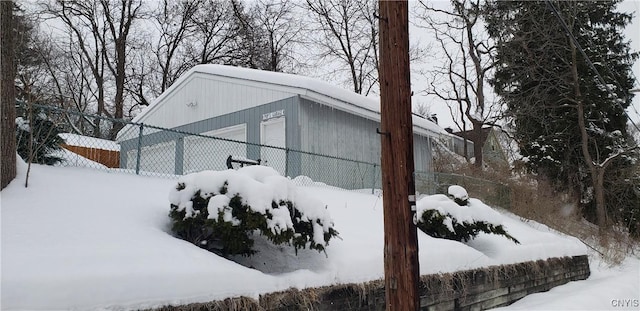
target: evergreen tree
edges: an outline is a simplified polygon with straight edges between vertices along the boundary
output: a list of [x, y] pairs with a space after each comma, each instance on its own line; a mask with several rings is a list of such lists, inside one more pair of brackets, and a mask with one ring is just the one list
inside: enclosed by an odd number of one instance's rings
[[16, 122], [17, 153], [27, 162], [50, 165], [54, 165], [64, 160], [54, 153], [62, 149], [61, 145], [65, 141], [58, 135], [60, 131], [54, 122], [49, 119], [47, 115], [40, 111], [27, 109], [26, 108], [24, 117], [17, 117]]
[[[508, 115], [514, 124], [521, 152], [528, 160], [528, 166], [533, 172], [545, 175], [564, 187], [579, 194], [587, 215], [595, 221], [596, 207], [594, 192], [598, 179], [595, 169], [602, 169], [605, 190], [608, 183], [620, 188], [625, 181], [617, 180], [615, 172], [632, 165], [633, 161], [626, 128], [627, 117], [624, 111], [631, 103], [633, 82], [631, 67], [638, 53], [631, 53], [628, 41], [623, 40], [622, 29], [630, 23], [631, 15], [614, 11], [619, 1], [492, 1], [487, 2], [487, 31], [497, 42], [497, 59], [496, 74], [492, 84], [506, 106]], [[603, 85], [586, 58], [591, 61], [607, 85]], [[574, 44], [561, 22], [566, 24], [578, 43]], [[613, 192], [606, 193], [609, 211], [614, 209], [611, 205]], [[636, 199], [626, 201], [627, 208], [637, 208]], [[582, 47], [586, 57], [582, 55], [578, 47]], [[605, 164], [611, 169], [596, 166]]]

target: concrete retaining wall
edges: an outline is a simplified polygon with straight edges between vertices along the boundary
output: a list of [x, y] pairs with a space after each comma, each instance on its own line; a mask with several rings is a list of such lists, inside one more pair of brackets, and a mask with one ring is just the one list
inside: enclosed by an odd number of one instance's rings
[[[587, 256], [574, 256], [484, 268], [444, 274], [421, 276], [420, 293], [421, 310], [481, 310], [508, 305], [529, 294], [545, 291], [571, 281], [583, 280], [589, 277], [590, 273]], [[283, 310], [356, 310], [360, 311], [384, 310], [384, 280], [379, 280], [360, 284], [349, 284], [299, 290], [293, 289], [286, 291], [261, 295], [258, 301], [247, 297], [231, 298], [221, 301], [181, 306], [166, 306], [159, 310]]]

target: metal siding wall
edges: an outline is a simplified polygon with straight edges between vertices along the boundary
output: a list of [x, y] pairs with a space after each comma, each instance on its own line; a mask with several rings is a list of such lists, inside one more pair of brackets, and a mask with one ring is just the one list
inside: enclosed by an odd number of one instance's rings
[[430, 141], [429, 137], [420, 136], [416, 134], [414, 137], [414, 153], [415, 171], [430, 171], [432, 166], [432, 157], [431, 150]]
[[376, 131], [380, 123], [334, 109], [303, 99], [301, 103], [300, 123], [301, 127], [300, 133], [301, 149], [305, 151], [375, 163], [380, 163], [380, 139]]
[[[374, 121], [331, 108], [303, 99], [301, 103], [300, 121], [301, 127], [300, 134], [301, 150], [311, 152], [374, 163], [380, 163], [380, 138], [376, 131], [380, 124]], [[431, 167], [432, 156], [429, 138], [415, 134], [414, 139], [414, 155], [416, 163], [416, 171], [429, 171]]]
[[[285, 117], [288, 121], [286, 126], [289, 126], [289, 120], [293, 120], [297, 119], [297, 97], [291, 97], [286, 99], [239, 111], [228, 114], [207, 119], [176, 127], [173, 129], [194, 133], [202, 133], [243, 123], [247, 123], [247, 142], [258, 144], [260, 143], [260, 124], [263, 114], [280, 110], [284, 110]], [[292, 137], [287, 136], [287, 144], [290, 148], [289, 141], [294, 141], [295, 135]]]
[[[234, 112], [226, 115], [214, 117], [175, 127], [173, 129], [190, 133], [203, 133], [235, 125], [246, 124], [247, 136], [247, 143], [260, 144], [260, 123], [264, 114], [280, 110], [284, 110], [286, 121], [287, 134], [286, 138], [287, 148], [292, 149], [300, 149], [299, 123], [298, 118], [299, 114], [298, 105], [300, 99], [297, 95], [288, 98], [259, 106]], [[159, 131], [152, 134], [145, 135], [143, 141], [143, 147], [176, 140], [182, 138], [182, 135], [166, 132]], [[122, 167], [128, 167], [135, 166], [135, 161], [131, 162], [131, 158], [127, 158], [128, 151], [136, 151], [138, 139], [136, 130], [136, 136], [128, 140], [121, 142], [121, 159]], [[260, 156], [260, 146], [247, 145], [247, 157], [251, 159], [258, 159]], [[184, 155], [179, 153], [183, 152], [183, 148], [177, 148], [175, 157], [174, 159], [182, 161]], [[300, 167], [299, 160], [299, 156], [297, 159], [298, 163], [293, 163], [292, 168]], [[296, 172], [294, 168], [291, 174]], [[177, 174], [180, 170], [175, 170]]]
[[[375, 129], [379, 126], [377, 122], [312, 102], [302, 98], [300, 106], [300, 146], [303, 151], [333, 156], [341, 158], [359, 160], [365, 162], [380, 163], [380, 141]], [[314, 180], [349, 189], [368, 188], [379, 184], [379, 175], [372, 165], [335, 160], [306, 154], [302, 154], [300, 159], [301, 167], [300, 173], [310, 177]]]
[[[212, 77], [202, 74], [194, 74], [194, 76], [187, 80], [169, 96], [164, 99], [154, 111], [150, 113], [143, 122], [147, 124], [168, 128], [172, 128], [182, 125], [204, 120], [212, 117], [224, 115], [292, 97], [293, 93], [284, 91], [261, 88], [254, 85], [249, 81], [237, 80], [229, 81], [223, 77]], [[198, 102], [195, 106], [191, 107], [186, 104], [190, 102]]]

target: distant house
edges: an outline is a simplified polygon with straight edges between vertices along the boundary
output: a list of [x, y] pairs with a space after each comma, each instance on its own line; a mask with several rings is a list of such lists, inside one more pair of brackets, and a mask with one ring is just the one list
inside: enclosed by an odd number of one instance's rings
[[[480, 140], [482, 144], [482, 150], [483, 160], [485, 164], [503, 166], [509, 163], [505, 152], [503, 149], [498, 136], [499, 132], [492, 127], [486, 127], [482, 129]], [[471, 141], [472, 131], [451, 132], [455, 135]], [[472, 158], [473, 154], [473, 146], [469, 147], [468, 146], [469, 154]]]
[[120, 147], [116, 142], [108, 140], [74, 134], [68, 133], [62, 133], [58, 135], [65, 140], [65, 144], [60, 145], [64, 148], [83, 157], [111, 168], [120, 168]]
[[[172, 174], [182, 174], [207, 169], [226, 169], [226, 160], [229, 155], [242, 159], [261, 160], [262, 164], [271, 166], [287, 176], [305, 175], [314, 178], [308, 167], [322, 165], [323, 159], [306, 154], [287, 152], [293, 150], [372, 163], [380, 163], [380, 134], [376, 132], [380, 125], [379, 99], [363, 96], [312, 78], [288, 74], [219, 65], [198, 65], [187, 72], [132, 121], [192, 133], [207, 135], [249, 143], [220, 150], [219, 143], [206, 137], [194, 136], [158, 135], [158, 131], [144, 130], [144, 138], [138, 141], [140, 130], [135, 126], [127, 126], [119, 132], [117, 139], [121, 146], [121, 167], [130, 169], [138, 165], [143, 170], [149, 170]], [[448, 133], [432, 121], [414, 116], [414, 152], [416, 171], [430, 171], [432, 163], [431, 140], [435, 138], [454, 141], [459, 138]], [[136, 163], [138, 144], [142, 141], [140, 164]], [[257, 146], [267, 145], [284, 148], [280, 151]], [[201, 154], [207, 149], [206, 158]], [[332, 168], [339, 171], [340, 167]]]

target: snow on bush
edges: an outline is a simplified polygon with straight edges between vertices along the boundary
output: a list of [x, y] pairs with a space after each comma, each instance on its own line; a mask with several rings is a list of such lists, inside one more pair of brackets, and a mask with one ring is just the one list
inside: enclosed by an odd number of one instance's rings
[[516, 239], [507, 233], [501, 224], [502, 220], [502, 216], [491, 208], [479, 200], [468, 197], [467, 191], [463, 187], [457, 186], [450, 186], [448, 190], [448, 196], [440, 194], [433, 195], [422, 198], [417, 203], [417, 227], [424, 232], [432, 237], [441, 238], [465, 242], [474, 238], [481, 232], [493, 234], [501, 235], [511, 240], [517, 244], [520, 244]]
[[464, 206], [464, 205], [468, 205], [468, 201], [469, 197], [467, 191], [463, 187], [456, 185], [452, 185], [448, 187], [448, 196], [452, 199], [459, 205]]
[[274, 169], [263, 166], [247, 166], [237, 170], [215, 171], [204, 171], [183, 176], [178, 181], [177, 185], [170, 194], [172, 229], [177, 236], [215, 253], [225, 256], [232, 255], [254, 255], [252, 234], [261, 234], [275, 244], [290, 244], [296, 249], [306, 248], [323, 251], [331, 238], [338, 235], [325, 205], [315, 199], [304, 196], [296, 190], [296, 186], [288, 179], [279, 175]]

